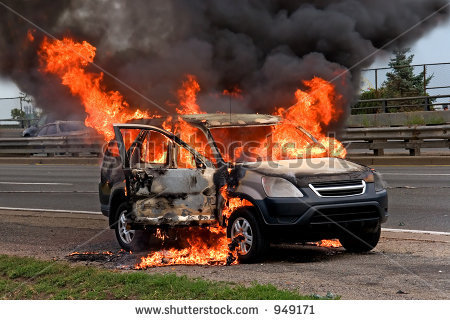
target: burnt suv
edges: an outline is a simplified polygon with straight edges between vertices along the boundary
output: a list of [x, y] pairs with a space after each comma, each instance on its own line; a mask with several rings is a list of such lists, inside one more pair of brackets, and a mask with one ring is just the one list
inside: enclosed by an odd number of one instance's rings
[[[159, 228], [175, 229], [175, 227], [220, 225], [227, 228], [227, 236], [240, 240], [239, 259], [244, 262], [253, 260], [261, 256], [268, 244], [276, 242], [301, 242], [337, 238], [347, 250], [357, 252], [369, 251], [377, 245], [380, 236], [381, 224], [387, 220], [387, 193], [380, 175], [369, 168], [343, 159], [329, 156], [292, 159], [283, 154], [285, 147], [270, 149], [271, 136], [281, 119], [277, 116], [253, 114], [201, 114], [180, 116], [179, 121], [170, 126], [165, 119], [136, 120], [132, 123], [114, 125], [115, 137], [105, 149], [99, 188], [99, 195], [103, 214], [109, 217], [110, 226], [115, 229], [118, 242], [126, 250], [136, 250], [147, 246], [150, 238], [149, 233]], [[305, 150], [321, 147], [316, 139], [300, 127], [295, 127], [296, 144], [311, 146]], [[230, 210], [231, 198], [241, 201], [235, 210]], [[259, 141], [265, 136], [263, 147], [254, 141]]]

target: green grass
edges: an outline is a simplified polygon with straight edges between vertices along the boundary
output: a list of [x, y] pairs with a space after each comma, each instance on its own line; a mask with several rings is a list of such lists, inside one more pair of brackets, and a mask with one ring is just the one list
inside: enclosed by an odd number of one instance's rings
[[292, 291], [280, 290], [271, 285], [253, 284], [247, 287], [230, 283], [207, 281], [200, 279], [190, 279], [185, 276], [177, 276], [173, 274], [149, 274], [144, 271], [122, 272], [82, 266], [72, 267], [68, 263], [43, 261], [32, 258], [28, 258], [0, 255], [0, 298], [5, 299], [251, 299], [275, 299], [279, 300], [296, 299], [314, 299], [318, 296], [304, 296]]

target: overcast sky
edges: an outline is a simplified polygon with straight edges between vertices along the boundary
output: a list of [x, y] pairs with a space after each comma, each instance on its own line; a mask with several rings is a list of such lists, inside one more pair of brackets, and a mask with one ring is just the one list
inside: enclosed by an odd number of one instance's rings
[[[450, 21], [433, 30], [412, 46], [412, 52], [415, 56], [414, 60], [414, 64], [436, 63], [443, 62], [450, 62], [450, 43], [449, 39], [450, 29]], [[19, 91], [16, 85], [7, 79], [0, 79], [0, 97], [14, 97], [19, 95]], [[15, 99], [14, 102], [7, 100], [0, 100], [0, 119], [10, 118], [10, 109], [14, 107], [18, 107], [18, 103]], [[372, 67], [386, 67], [389, 60], [389, 56], [385, 56], [377, 59], [377, 60]], [[448, 74], [450, 80], [450, 65]]]

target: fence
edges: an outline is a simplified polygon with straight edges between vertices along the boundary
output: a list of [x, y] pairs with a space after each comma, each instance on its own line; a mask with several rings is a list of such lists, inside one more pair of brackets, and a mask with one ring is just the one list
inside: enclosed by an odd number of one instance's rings
[[437, 95], [439, 90], [444, 90], [448, 91], [450, 87], [450, 61], [445, 63], [440, 63], [422, 64], [407, 66], [398, 66], [394, 68], [386, 67], [382, 68], [364, 69], [361, 74], [362, 80], [361, 89], [364, 91], [368, 89], [375, 89], [377, 92], [379, 88], [381, 88], [382, 84], [387, 78], [386, 74], [394, 69], [398, 69], [410, 67], [414, 68], [414, 74], [419, 74], [423, 72], [424, 80], [433, 74], [433, 77], [427, 85], [425, 80], [424, 83], [424, 91], [426, 94]]
[[[444, 105], [450, 105], [450, 100], [448, 94], [450, 87], [450, 62], [440, 63], [422, 64], [407, 66], [402, 66], [367, 69], [362, 70], [361, 77], [361, 93], [370, 89], [375, 90], [374, 99], [370, 100], [360, 100], [352, 109], [352, 114], [365, 113], [428, 110], [433, 110], [432, 106]], [[403, 92], [402, 95], [406, 98], [382, 99], [375, 99], [380, 97], [380, 90], [387, 79], [387, 73], [395, 70], [412, 67], [415, 75], [422, 73], [424, 86], [423, 89], [423, 96], [417, 97], [418, 92]], [[378, 108], [369, 108], [378, 102]], [[433, 76], [430, 81], [426, 81], [429, 76]], [[393, 104], [393, 108], [387, 108], [389, 104]]]
[[435, 96], [423, 96], [413, 97], [391, 98], [372, 99], [364, 100], [359, 100], [357, 104], [353, 105], [351, 110], [353, 114], [361, 114], [386, 113], [402, 111], [416, 111], [420, 110], [427, 111], [432, 111], [438, 109], [437, 106], [441, 109], [448, 108], [450, 103], [436, 102], [445, 99], [449, 101], [450, 95], [437, 95]]

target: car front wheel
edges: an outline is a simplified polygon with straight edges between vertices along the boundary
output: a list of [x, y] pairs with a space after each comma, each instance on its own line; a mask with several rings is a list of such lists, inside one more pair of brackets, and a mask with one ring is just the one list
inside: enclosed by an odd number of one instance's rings
[[375, 248], [380, 238], [381, 228], [379, 224], [374, 230], [364, 231], [349, 231], [340, 237], [339, 236], [339, 240], [344, 248], [348, 251], [353, 252], [366, 252], [371, 250]]
[[150, 233], [145, 230], [129, 230], [127, 227], [127, 218], [129, 213], [128, 209], [128, 205], [126, 203], [122, 203], [118, 208], [116, 212], [116, 222], [114, 226], [116, 237], [120, 245], [124, 250], [133, 252], [147, 250], [149, 249]]
[[267, 241], [263, 238], [262, 229], [257, 219], [252, 211], [242, 208], [244, 209], [239, 209], [234, 213], [233, 213], [228, 222], [227, 231], [228, 237], [237, 242], [237, 248], [238, 258], [241, 263], [248, 263], [256, 261], [262, 257], [267, 247]]

